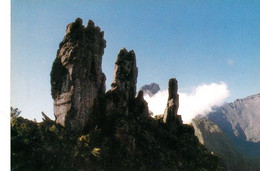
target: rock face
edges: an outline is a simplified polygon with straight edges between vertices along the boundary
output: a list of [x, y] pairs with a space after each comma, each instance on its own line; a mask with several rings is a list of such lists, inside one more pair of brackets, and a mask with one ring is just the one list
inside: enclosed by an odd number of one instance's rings
[[134, 108], [135, 107], [134, 109], [135, 113], [139, 113], [139, 117], [148, 117], [149, 115], [148, 103], [144, 100], [143, 93], [143, 91], [139, 91], [137, 96], [135, 100], [135, 104]]
[[245, 156], [250, 157], [256, 158], [260, 161], [260, 128], [259, 124], [260, 116], [260, 94], [256, 94], [242, 99], [238, 99], [231, 103], [227, 103], [222, 106], [217, 108], [212, 112], [208, 114], [208, 119], [214, 123], [219, 126], [219, 127], [232, 141], [237, 149]]
[[[105, 82], [106, 78], [101, 69], [102, 57], [106, 43], [104, 39], [104, 33], [90, 20], [85, 28], [82, 24], [82, 20], [78, 18], [72, 23], [67, 26], [66, 34], [58, 49], [56, 58], [53, 64], [51, 75], [52, 96], [54, 100], [54, 113], [56, 118], [56, 122], [76, 132], [89, 128], [99, 118], [111, 117], [118, 115], [132, 116], [140, 118], [144, 118], [149, 116], [149, 112], [147, 103], [143, 97], [143, 91], [140, 91], [136, 98], [136, 86], [138, 73], [138, 69], [136, 65], [136, 57], [133, 50], [128, 52], [125, 48], [120, 50], [114, 68], [114, 78], [109, 91], [105, 94]], [[168, 125], [178, 125], [182, 123], [180, 116], [177, 113], [179, 105], [179, 97], [177, 93], [178, 87], [176, 79], [170, 79], [169, 84], [169, 97], [167, 107], [164, 116], [164, 122]], [[145, 92], [148, 88], [152, 95], [160, 90], [158, 83], [144, 86], [143, 88]]]
[[102, 99], [105, 93], [105, 75], [103, 74], [101, 66], [103, 53], [106, 46], [106, 42], [103, 37], [105, 32], [100, 31], [99, 27], [95, 26], [93, 21], [89, 21], [85, 28], [82, 24], [82, 20], [79, 18], [67, 26], [66, 34], [62, 42], [60, 43], [56, 58], [52, 65], [51, 77], [52, 97], [54, 100], [54, 113], [56, 118], [56, 122], [64, 126], [69, 127], [73, 130], [83, 130], [85, 126], [90, 120], [90, 116], [99, 112], [96, 106], [100, 105]]
[[[260, 127], [259, 123], [260, 117], [260, 94], [256, 94], [242, 99], [238, 99], [231, 103], [227, 103], [220, 107], [216, 107], [213, 111], [206, 116], [200, 117], [193, 119], [193, 124], [195, 128], [195, 132], [197, 137], [203, 138], [204, 144], [208, 149], [213, 151], [216, 155], [221, 157], [227, 167], [226, 171], [227, 170], [260, 170]], [[216, 126], [219, 131], [216, 131]]]
[[145, 86], [141, 87], [141, 89], [144, 93], [149, 95], [150, 97], [157, 93], [157, 92], [161, 90], [160, 89], [159, 85], [155, 83], [152, 83], [148, 85], [143, 85]]
[[[226, 120], [230, 123], [233, 131], [233, 134], [237, 137], [241, 139], [245, 139], [246, 141], [259, 142], [260, 144], [260, 127], [259, 123], [260, 119], [260, 94], [256, 94], [245, 98], [243, 99], [238, 99], [236, 100], [232, 103], [227, 103], [215, 111], [219, 112], [221, 115], [225, 116]], [[210, 113], [210, 117], [214, 120], [214, 113]]]
[[125, 48], [121, 50], [120, 50], [115, 64], [114, 73], [113, 83], [111, 84], [112, 88], [112, 90], [116, 89], [122, 93], [122, 98], [126, 100], [126, 101], [130, 101], [134, 99], [136, 94], [136, 87], [138, 72], [138, 70], [136, 66], [136, 59], [135, 54], [133, 50], [128, 52]]
[[128, 52], [125, 48], [121, 50], [120, 51], [117, 58], [114, 69], [114, 77], [113, 82], [111, 85], [111, 90], [109, 90], [106, 94], [106, 114], [109, 115], [117, 113], [125, 114], [126, 115], [133, 114], [136, 109], [141, 108], [138, 110], [144, 110], [140, 112], [148, 116], [148, 109], [146, 101], [143, 98], [143, 92], [141, 91], [139, 92], [137, 97], [135, 99], [136, 91], [136, 85], [138, 73], [138, 69], [136, 66], [136, 59], [134, 51], [130, 51]]
[[169, 94], [168, 99], [167, 106], [164, 113], [163, 120], [167, 125], [171, 127], [180, 125], [182, 122], [181, 116], [177, 114], [179, 106], [179, 95], [177, 94], [178, 88], [178, 83], [176, 79], [174, 78], [173, 78], [169, 80], [168, 86], [168, 90]]

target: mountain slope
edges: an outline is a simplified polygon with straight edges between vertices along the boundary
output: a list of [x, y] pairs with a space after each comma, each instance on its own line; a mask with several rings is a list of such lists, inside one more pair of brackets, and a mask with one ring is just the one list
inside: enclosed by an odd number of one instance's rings
[[210, 120], [219, 126], [222, 131], [228, 136], [229, 136], [234, 144], [239, 150], [242, 154], [248, 157], [260, 159], [260, 144], [259, 140], [260, 136], [260, 127], [259, 123], [260, 119], [260, 94], [256, 94], [258, 95], [253, 95], [243, 99], [237, 100], [232, 103], [226, 104], [218, 108], [213, 112], [208, 115], [209, 120]]
[[[238, 99], [236, 100], [232, 103], [228, 103], [219, 108], [215, 113], [221, 113], [225, 118], [231, 125], [234, 135], [239, 138], [247, 141], [256, 142], [260, 142], [260, 123], [259, 125], [260, 117], [260, 94], [256, 94], [243, 99]], [[210, 120], [214, 120], [216, 114], [215, 115], [214, 112], [209, 115]]]
[[[196, 136], [199, 138], [201, 143], [205, 144], [206, 147], [217, 155], [221, 157], [227, 168], [234, 169], [246, 170], [250, 169], [255, 170], [260, 170], [260, 144], [259, 140], [260, 134], [260, 128], [259, 124], [260, 118], [260, 94], [256, 94], [258, 95], [253, 95], [246, 98], [237, 100], [232, 103], [225, 104], [222, 106], [217, 108], [206, 117], [198, 117], [193, 120], [193, 125], [195, 129]], [[242, 167], [239, 163], [243, 163]]]
[[238, 150], [234, 145], [230, 138], [214, 123], [212, 122], [208, 119], [204, 117], [202, 118], [197, 118], [192, 121], [192, 124], [195, 130], [195, 134], [199, 139], [200, 142], [206, 146], [208, 150], [212, 151], [215, 155], [219, 156], [222, 160], [222, 164], [225, 168], [225, 170], [247, 170], [252, 167], [251, 164], [245, 158]]

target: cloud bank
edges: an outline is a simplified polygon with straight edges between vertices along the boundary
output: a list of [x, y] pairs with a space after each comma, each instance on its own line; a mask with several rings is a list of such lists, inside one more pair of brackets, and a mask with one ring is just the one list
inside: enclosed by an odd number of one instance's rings
[[[229, 95], [229, 91], [227, 85], [223, 82], [219, 82], [221, 83], [202, 84], [198, 85], [191, 93], [179, 93], [179, 100], [180, 104], [178, 112], [178, 114], [182, 115], [182, 119], [184, 123], [190, 123], [192, 119], [198, 115], [205, 115], [212, 111], [213, 106], [221, 106], [225, 101], [225, 100]], [[151, 97], [145, 93], [144, 98], [148, 104], [149, 110], [152, 111], [154, 116], [159, 114], [163, 114], [166, 107], [168, 96], [168, 90], [162, 90], [164, 91], [160, 91], [153, 96]]]

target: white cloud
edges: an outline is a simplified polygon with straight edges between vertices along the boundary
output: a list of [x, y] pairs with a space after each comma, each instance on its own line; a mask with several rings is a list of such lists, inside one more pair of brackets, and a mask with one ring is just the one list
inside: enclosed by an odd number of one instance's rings
[[183, 122], [186, 123], [190, 123], [192, 119], [196, 116], [200, 114], [205, 115], [212, 111], [212, 107], [217, 106], [221, 106], [225, 101], [225, 100], [229, 95], [229, 91], [226, 84], [222, 82], [218, 83], [212, 83], [208, 85], [206, 84], [202, 84], [197, 87], [191, 94], [182, 93], [178, 94], [180, 95], [180, 102], [179, 111], [178, 113], [182, 115]]
[[168, 90], [163, 90], [165, 91], [160, 91], [158, 92], [154, 95], [150, 97], [148, 94], [144, 94], [144, 99], [147, 101], [148, 105], [150, 111], [152, 111], [154, 116], [156, 115], [163, 114], [166, 107], [168, 96]]
[[[229, 95], [229, 91], [227, 85], [223, 82], [219, 82], [221, 83], [202, 84], [198, 85], [191, 93], [179, 93], [179, 98], [180, 104], [178, 112], [178, 114], [182, 115], [183, 122], [186, 123], [190, 123], [193, 118], [198, 115], [205, 115], [212, 111], [213, 106], [218, 106], [222, 105], [225, 101], [225, 100]], [[164, 111], [166, 107], [168, 96], [168, 90], [163, 90], [165, 91], [159, 91], [158, 93], [151, 97], [148, 95], [144, 95], [144, 97], [148, 104], [149, 110], [151, 110], [152, 111], [154, 115], [163, 114]]]

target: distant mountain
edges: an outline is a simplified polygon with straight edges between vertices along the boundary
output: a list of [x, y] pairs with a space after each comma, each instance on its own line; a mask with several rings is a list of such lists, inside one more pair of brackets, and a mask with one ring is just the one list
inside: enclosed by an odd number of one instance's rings
[[201, 143], [205, 145], [207, 149], [222, 159], [222, 164], [225, 168], [225, 170], [242, 170], [240, 171], [249, 170], [258, 170], [259, 166], [256, 165], [257, 161], [253, 160], [251, 160], [245, 157], [240, 153], [238, 148], [236, 148], [230, 137], [225, 134], [216, 124], [205, 117], [200, 117], [202, 118], [197, 118], [193, 120], [192, 124], [193, 124], [195, 130], [195, 134], [198, 138]]
[[258, 95], [253, 95], [243, 99], [239, 99], [231, 103], [226, 104], [219, 108], [218, 108], [213, 112], [208, 115], [209, 120], [217, 124], [223, 132], [224, 132], [231, 138], [235, 145], [245, 156], [252, 157], [260, 159], [260, 123], [259, 125], [260, 119], [260, 94], [256, 94]]
[[226, 117], [225, 118], [231, 125], [233, 132], [234, 135], [239, 138], [242, 139], [253, 142], [260, 142], [260, 123], [259, 125], [260, 117], [260, 94], [256, 94], [258, 95], [253, 95], [243, 99], [239, 99], [231, 103], [226, 104], [220, 108], [215, 112], [210, 114], [209, 117], [211, 120], [215, 120], [217, 122], [218, 118], [216, 118], [216, 114], [224, 114], [222, 115]]
[[[199, 138], [200, 142], [204, 144], [207, 148], [223, 159], [226, 166], [229, 170], [260, 170], [260, 123], [259, 125], [260, 117], [260, 94], [256, 94], [245, 98], [236, 100], [232, 103], [227, 103], [222, 106], [217, 108], [206, 117], [198, 117], [193, 120], [193, 125], [195, 129], [195, 135]], [[241, 164], [238, 163], [243, 163], [243, 168]]]
[[160, 91], [160, 88], [158, 84], [156, 83], [152, 83], [148, 85], [144, 85], [143, 88], [142, 86], [140, 90], [142, 90], [144, 94], [148, 94], [149, 96], [153, 96], [155, 94], [159, 91]]

